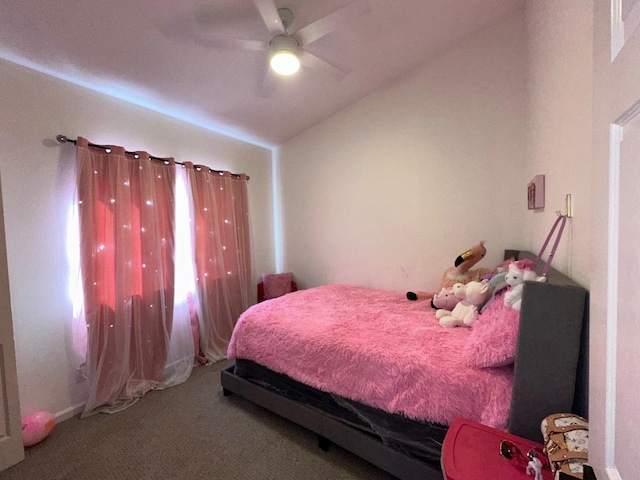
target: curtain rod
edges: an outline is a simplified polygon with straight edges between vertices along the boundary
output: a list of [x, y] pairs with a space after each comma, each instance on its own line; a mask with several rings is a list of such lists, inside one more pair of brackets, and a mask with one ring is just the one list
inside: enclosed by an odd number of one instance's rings
[[[77, 144], [77, 140], [71, 139], [64, 135], [60, 134], [55, 137], [57, 141], [62, 144], [66, 143], [70, 143]], [[91, 147], [101, 148], [102, 149], [109, 150], [113, 147], [103, 145], [95, 144], [90, 142], [87, 144]], [[166, 158], [157, 157], [149, 155], [149, 159], [152, 160], [165, 162], [170, 159]], [[223, 171], [216, 170], [209, 167], [205, 167], [211, 172], [220, 174], [225, 172]], [[137, 152], [131, 152], [125, 150], [125, 154], [136, 156], [138, 155]], [[174, 163], [184, 166], [187, 164], [174, 160]], [[239, 179], [242, 175], [231, 173], [231, 175]], [[247, 181], [251, 178], [247, 175], [246, 177]], [[197, 166], [201, 168], [204, 166]]]

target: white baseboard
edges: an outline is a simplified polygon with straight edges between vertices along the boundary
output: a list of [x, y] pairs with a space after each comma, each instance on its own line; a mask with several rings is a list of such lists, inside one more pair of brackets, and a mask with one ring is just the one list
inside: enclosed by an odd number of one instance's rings
[[86, 402], [82, 402], [84, 403], [77, 404], [55, 413], [54, 416], [57, 424], [63, 421], [78, 415], [84, 410]]
[[622, 480], [622, 478], [616, 467], [611, 468], [611, 467], [606, 469], [607, 476], [609, 480]]

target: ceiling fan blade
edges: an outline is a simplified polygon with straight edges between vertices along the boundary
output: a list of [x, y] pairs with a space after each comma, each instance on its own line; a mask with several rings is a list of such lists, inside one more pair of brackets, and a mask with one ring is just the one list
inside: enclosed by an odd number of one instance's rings
[[294, 33], [299, 40], [301, 45], [305, 45], [310, 43], [333, 31], [342, 24], [354, 18], [356, 18], [369, 12], [370, 8], [368, 0], [357, 0], [352, 3], [302, 28]]
[[268, 98], [272, 96], [275, 92], [277, 85], [277, 80], [275, 76], [271, 70], [268, 62], [264, 62], [263, 71], [262, 69], [261, 75], [258, 75], [259, 79], [256, 91], [257, 96], [263, 98]]
[[223, 36], [213, 36], [206, 33], [202, 33], [190, 16], [177, 16], [172, 18], [169, 22], [156, 24], [157, 27], [164, 36], [172, 40], [185, 41], [193, 41], [196, 45], [206, 47], [233, 48], [256, 51], [264, 51], [268, 49], [268, 44], [264, 42], [255, 40], [239, 39]]
[[171, 18], [169, 21], [160, 23], [155, 21], [156, 28], [166, 37], [172, 40], [180, 40], [178, 41], [190, 40], [194, 29], [194, 23], [191, 17], [184, 15], [179, 15]]
[[270, 33], [273, 35], [286, 34], [286, 31], [277, 8], [273, 0], [252, 0], [258, 10], [261, 17]]
[[337, 80], [341, 80], [352, 71], [350, 68], [335, 63], [331, 63], [319, 57], [304, 50], [299, 52], [300, 62], [304, 65], [318, 71], [323, 71], [331, 75]]
[[205, 47], [224, 48], [236, 48], [253, 51], [264, 51], [268, 49], [268, 45], [264, 42], [255, 40], [238, 39], [226, 37], [214, 37], [196, 36], [192, 39], [196, 45]]

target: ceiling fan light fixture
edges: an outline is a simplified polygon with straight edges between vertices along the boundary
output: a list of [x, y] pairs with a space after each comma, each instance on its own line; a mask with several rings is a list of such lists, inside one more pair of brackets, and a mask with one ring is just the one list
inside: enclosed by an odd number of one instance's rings
[[278, 35], [272, 39], [270, 44], [271, 50], [270, 67], [277, 73], [281, 75], [293, 75], [300, 69], [300, 62], [298, 56], [298, 50], [299, 46], [296, 40], [286, 35]]

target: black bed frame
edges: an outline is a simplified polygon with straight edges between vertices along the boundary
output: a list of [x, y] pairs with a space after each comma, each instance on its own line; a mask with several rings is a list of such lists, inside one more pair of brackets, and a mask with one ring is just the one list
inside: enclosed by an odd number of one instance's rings
[[[588, 292], [566, 276], [551, 267], [546, 283], [526, 282], [523, 294], [509, 423], [509, 432], [541, 443], [540, 421], [551, 413], [571, 412], [587, 418], [588, 380]], [[332, 443], [340, 446], [402, 480], [442, 480], [442, 473], [439, 468], [408, 456], [386, 445], [378, 438], [346, 424], [319, 409], [284, 397], [250, 380], [234, 375], [234, 365], [220, 372], [224, 395], [237, 394], [317, 434], [320, 448], [326, 452]], [[528, 259], [535, 260], [535, 255], [525, 251], [505, 250], [505, 258]]]

